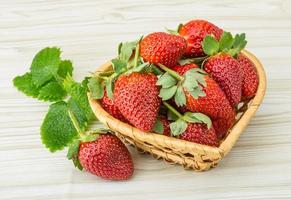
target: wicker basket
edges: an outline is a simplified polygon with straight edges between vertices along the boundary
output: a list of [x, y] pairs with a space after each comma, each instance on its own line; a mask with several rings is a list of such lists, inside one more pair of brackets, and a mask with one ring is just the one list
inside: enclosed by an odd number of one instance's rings
[[[168, 137], [160, 134], [144, 132], [130, 125], [116, 119], [107, 113], [100, 105], [97, 100], [91, 98], [90, 94], [88, 94], [89, 100], [94, 113], [98, 119], [112, 130], [115, 131], [117, 136], [125, 142], [127, 142], [133, 145], [139, 150], [143, 152], [147, 152], [154, 156], [157, 159], [163, 159], [169, 162], [179, 164], [188, 169], [193, 169], [196, 171], [204, 171], [216, 166], [218, 163], [231, 149], [248, 124], [263, 100], [266, 88], [266, 79], [264, 70], [260, 62], [254, 55], [246, 51], [241, 52], [250, 59], [251, 59], [256, 66], [259, 78], [259, 84], [256, 96], [250, 101], [244, 102], [237, 116], [237, 120], [234, 126], [230, 129], [226, 138], [221, 142], [219, 147], [212, 147], [186, 141], [171, 137]], [[111, 69], [111, 63], [109, 62], [100, 67], [97, 71], [105, 71]]]

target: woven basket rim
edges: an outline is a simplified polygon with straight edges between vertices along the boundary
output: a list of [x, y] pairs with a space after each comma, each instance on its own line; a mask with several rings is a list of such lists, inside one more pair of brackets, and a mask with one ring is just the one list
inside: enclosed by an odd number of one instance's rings
[[[258, 59], [251, 53], [249, 51], [243, 50], [242, 53], [247, 57], [254, 63], [258, 73], [259, 80], [259, 84], [256, 95], [250, 103], [248, 108], [241, 117], [231, 129], [224, 141], [220, 143], [219, 147], [215, 147], [209, 146], [187, 141], [172, 137], [165, 136], [161, 134], [154, 133], [148, 132], [144, 132], [135, 127], [121, 121], [113, 117], [102, 108], [98, 101], [93, 99], [90, 93], [88, 93], [89, 102], [96, 117], [104, 124], [110, 128], [131, 138], [141, 140], [146, 142], [150, 144], [153, 143], [157, 144], [161, 141], [167, 143], [171, 146], [181, 149], [185, 148], [185, 152], [190, 151], [194, 151], [216, 155], [223, 157], [228, 153], [236, 142], [240, 135], [246, 127], [260, 105], [263, 100], [266, 88], [266, 76], [262, 65]], [[97, 69], [99, 72], [108, 70], [112, 68], [110, 60]]]

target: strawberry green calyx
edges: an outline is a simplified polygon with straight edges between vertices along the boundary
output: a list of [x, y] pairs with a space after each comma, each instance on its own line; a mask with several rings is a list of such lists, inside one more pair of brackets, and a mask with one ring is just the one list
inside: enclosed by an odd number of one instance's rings
[[212, 56], [220, 52], [223, 52], [229, 54], [234, 57], [236, 57], [239, 52], [243, 49], [244, 49], [247, 43], [246, 39], [245, 38], [245, 33], [240, 34], [236, 34], [234, 38], [230, 32], [223, 32], [223, 33], [219, 41], [214, 37], [211, 35], [207, 35], [202, 42], [202, 46], [204, 53], [208, 55], [208, 56]]
[[94, 77], [90, 78], [87, 85], [90, 92], [91, 92], [93, 100], [94, 99], [101, 99], [104, 95], [104, 83], [100, 78], [96, 77], [97, 78]]
[[113, 99], [114, 82], [119, 76], [123, 74], [128, 75], [134, 72], [140, 72], [145, 71], [151, 69], [150, 63], [144, 62], [140, 56], [140, 46], [139, 44], [143, 37], [142, 36], [139, 40], [131, 42], [120, 43], [118, 47], [118, 57], [111, 60], [113, 70], [105, 72], [99, 72], [95, 73], [91, 79], [89, 79], [88, 87], [92, 95], [92, 98], [97, 99], [102, 99], [104, 95], [104, 91], [106, 87], [107, 96], [111, 99]]
[[207, 73], [202, 70], [203, 69], [198, 68], [192, 69], [186, 72], [187, 73], [183, 76], [179, 75], [178, 73], [170, 69], [163, 65], [159, 64], [159, 67], [165, 71], [167, 72], [160, 76], [157, 82], [157, 85], [161, 86], [160, 94], [159, 95], [162, 99], [164, 101], [168, 100], [174, 97], [175, 102], [178, 106], [182, 106], [186, 104], [186, 97], [184, 89], [185, 89], [196, 99], [200, 97], [204, 97], [206, 95], [203, 91], [203, 87], [206, 87], [206, 83], [204, 79], [204, 75]]
[[181, 22], [176, 29], [176, 30], [171, 29], [167, 29], [166, 27], [166, 30], [167, 32], [173, 35], [179, 35], [179, 31], [183, 25]]
[[163, 104], [168, 110], [168, 119], [171, 120], [175, 120], [175, 122], [170, 123], [170, 125], [171, 135], [176, 136], [180, 135], [181, 134], [186, 131], [189, 122], [190, 123], [202, 123], [206, 124], [208, 129], [210, 129], [212, 125], [211, 119], [207, 116], [201, 113], [197, 113], [187, 112], [183, 115], [180, 113], [172, 106], [168, 103], [167, 102], [163, 102]]
[[77, 132], [78, 135], [77, 136], [70, 144], [68, 150], [67, 157], [68, 159], [73, 161], [74, 166], [80, 170], [81, 170], [83, 169], [82, 165], [81, 165], [78, 157], [79, 147], [82, 141], [83, 142], [92, 142], [97, 140], [100, 134], [105, 134], [109, 132], [110, 132], [110, 130], [101, 128], [85, 132], [83, 130], [80, 126], [80, 125], [77, 118], [74, 113], [70, 110], [68, 110], [68, 113], [72, 123]]

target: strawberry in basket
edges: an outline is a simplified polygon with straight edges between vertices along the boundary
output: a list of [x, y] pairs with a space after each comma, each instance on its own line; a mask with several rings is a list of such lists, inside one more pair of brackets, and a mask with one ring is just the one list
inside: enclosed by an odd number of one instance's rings
[[[94, 99], [100, 99], [104, 109], [114, 117], [120, 119], [127, 124], [120, 124], [121, 129], [115, 121], [112, 128], [117, 131], [133, 144], [138, 137], [138, 146], [151, 144], [154, 149], [156, 144], [158, 153], [159, 147], [165, 145], [168, 153], [168, 146], [178, 139], [190, 142], [214, 147], [218, 147], [225, 139], [236, 121], [237, 112], [241, 112], [240, 106], [242, 101], [247, 102], [255, 95], [258, 85], [257, 73], [252, 64], [240, 51], [246, 46], [245, 34], [238, 34], [233, 37], [229, 32], [225, 32], [214, 24], [203, 20], [193, 20], [179, 27], [177, 31], [168, 30], [171, 34], [159, 32], [152, 33], [133, 42], [126, 42], [119, 45], [117, 58], [111, 60], [112, 70], [105, 72], [97, 72], [89, 83], [89, 88]], [[104, 104], [104, 100], [109, 97], [112, 107], [117, 112], [113, 112]], [[167, 136], [168, 140], [164, 143], [162, 138], [152, 136], [153, 132]], [[137, 135], [133, 126], [149, 136]], [[167, 155], [156, 153], [158, 155], [168, 159]], [[154, 140], [144, 141], [146, 137]], [[148, 145], [144, 151], [150, 151]], [[131, 132], [123, 133], [124, 129]], [[101, 120], [107, 123], [106, 118]]]

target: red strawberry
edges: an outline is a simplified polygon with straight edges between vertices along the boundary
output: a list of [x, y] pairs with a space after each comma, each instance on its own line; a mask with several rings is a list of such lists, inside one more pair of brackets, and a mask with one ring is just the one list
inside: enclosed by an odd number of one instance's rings
[[163, 126], [163, 135], [170, 136], [171, 136], [170, 123], [166, 118], [160, 118], [160, 120]]
[[238, 55], [237, 59], [241, 67], [243, 77], [242, 88], [242, 95], [243, 99], [249, 99], [255, 96], [258, 86], [259, 81], [256, 69], [252, 61], [242, 54], [238, 54]]
[[162, 100], [158, 97], [159, 93], [159, 88], [160, 87], [156, 86], [157, 78], [154, 74], [150, 73], [147, 74], [143, 73], [133, 73], [127, 76], [122, 74], [115, 83], [114, 96], [114, 101], [117, 106], [122, 114], [131, 124], [140, 129], [144, 131], [151, 131], [156, 121], [161, 101]]
[[104, 109], [105, 110], [111, 115], [115, 118], [120, 120], [121, 121], [126, 122], [126, 120], [119, 110], [117, 106], [114, 103], [113, 99], [111, 99], [107, 96], [106, 89], [103, 97], [100, 101], [101, 104]]
[[219, 139], [223, 139], [226, 136], [229, 129], [230, 128], [233, 126], [235, 119], [235, 114], [234, 112], [230, 114], [230, 115], [223, 118], [216, 119], [212, 120], [212, 124], [214, 128], [216, 131], [217, 135]]
[[206, 145], [213, 146], [217, 147], [219, 145], [217, 136], [216, 135], [215, 130], [212, 126], [209, 130], [206, 125], [207, 124], [199, 123], [189, 123], [187, 128], [186, 131], [181, 134], [179, 138], [185, 140], [192, 142], [193, 142]]
[[235, 106], [240, 102], [241, 98], [242, 78], [242, 74], [240, 66], [237, 60], [232, 57], [231, 55], [223, 53], [220, 53], [207, 59], [204, 64], [203, 67], [206, 72], [209, 73], [212, 78], [218, 83], [220, 87], [224, 92], [227, 98], [232, 106]]
[[186, 48], [186, 42], [182, 37], [165, 33], [161, 32], [156, 32], [148, 35], [144, 38], [142, 40], [140, 44], [140, 54], [142, 58], [146, 61], [156, 64], [160, 63], [167, 66], [167, 67], [171, 67], [175, 65], [184, 52]]
[[[213, 79], [206, 75], [204, 77], [207, 85], [202, 89], [206, 95], [197, 99], [194, 98], [190, 93], [186, 91], [186, 109], [192, 112], [199, 112], [203, 113], [208, 116], [212, 119], [214, 128], [218, 137], [219, 138], [223, 138], [229, 129], [233, 124], [235, 120], [235, 115], [236, 115], [234, 110], [231, 106], [224, 93], [219, 86]], [[181, 75], [190, 69], [194, 68], [198, 68], [198, 66], [194, 64], [187, 64], [189, 65], [177, 66], [172, 69], [176, 71]], [[214, 123], [216, 120], [220, 120], [220, 123]], [[221, 121], [224, 122], [226, 123], [221, 123]], [[216, 126], [219, 124], [219, 127]]]
[[184, 56], [189, 57], [198, 57], [205, 56], [201, 44], [201, 43], [207, 34], [208, 35], [213, 34], [216, 39], [220, 39], [221, 36], [223, 32], [224, 31], [215, 25], [207, 21], [203, 20], [192, 20], [181, 27], [179, 31], [179, 34], [185, 38], [187, 42], [187, 48], [184, 54]]
[[114, 180], [125, 180], [131, 177], [133, 173], [134, 169], [133, 162], [130, 153], [126, 147], [116, 136], [112, 135], [100, 135], [96, 141], [90, 142], [84, 142], [80, 144], [78, 156], [80, 162], [82, 166], [86, 170], [91, 173], [101, 177], [105, 179]]

